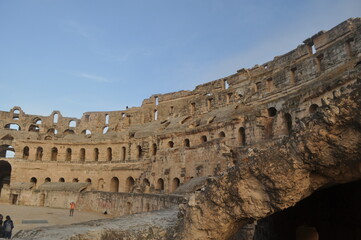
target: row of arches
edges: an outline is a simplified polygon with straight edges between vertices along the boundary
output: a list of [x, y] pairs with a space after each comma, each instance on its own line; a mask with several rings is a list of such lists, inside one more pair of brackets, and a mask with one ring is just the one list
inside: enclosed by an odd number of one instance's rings
[[[93, 185], [97, 190], [101, 191], [107, 190], [111, 192], [135, 192], [137, 191], [147, 193], [154, 192], [158, 193], [162, 193], [166, 191], [164, 178], [158, 178], [156, 182], [153, 185], [146, 177], [138, 184], [135, 179], [130, 176], [125, 180], [124, 189], [121, 189], [120, 185], [120, 181], [118, 177], [113, 177], [110, 181], [109, 186], [106, 185], [104, 178], [99, 178], [94, 184], [92, 179], [90, 178], [85, 179], [85, 182]], [[169, 186], [170, 193], [177, 189], [180, 185], [180, 179], [176, 177], [172, 179], [172, 180]], [[36, 187], [39, 183], [37, 177], [33, 177], [29, 180]], [[42, 183], [52, 182], [52, 179], [49, 177], [45, 177]], [[56, 182], [66, 182], [64, 177], [60, 177]], [[72, 178], [71, 182], [80, 182], [79, 178], [75, 177], [77, 178]]]

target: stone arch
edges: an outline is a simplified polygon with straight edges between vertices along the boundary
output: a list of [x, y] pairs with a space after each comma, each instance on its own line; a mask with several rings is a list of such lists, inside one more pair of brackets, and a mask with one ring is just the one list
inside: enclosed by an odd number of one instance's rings
[[180, 185], [180, 179], [176, 177], [174, 178], [173, 178], [172, 182], [172, 186], [171, 190], [172, 192], [176, 190]]
[[168, 147], [171, 148], [175, 147], [174, 146], [174, 142], [173, 141], [169, 141], [168, 143]]
[[42, 147], [38, 147], [36, 151], [36, 160], [40, 160], [41, 162], [43, 155], [43, 148]]
[[107, 159], [108, 161], [112, 161], [112, 157], [113, 159], [112, 154], [112, 149], [113, 148], [109, 147], [107, 149]]
[[117, 177], [113, 177], [111, 180], [110, 187], [110, 191], [113, 192], [119, 192], [119, 179]]
[[184, 140], [184, 147], [190, 147], [190, 140], [188, 138]]
[[79, 158], [81, 162], [84, 162], [85, 160], [86, 152], [85, 148], [81, 148], [80, 151], [80, 155], [79, 153], [80, 157]]
[[89, 177], [88, 179], [87, 177], [86, 182], [91, 184], [92, 182], [92, 181]]
[[53, 147], [51, 151], [51, 160], [53, 161], [57, 161], [58, 149], [55, 147]]
[[156, 189], [157, 190], [161, 192], [165, 191], [164, 190], [164, 180], [161, 178], [160, 178], [157, 180]]
[[36, 188], [37, 182], [37, 178], [36, 177], [33, 177], [30, 179], [30, 183], [33, 183], [34, 188]]
[[31, 124], [29, 127], [28, 131], [31, 132], [39, 132], [40, 130], [39, 126], [35, 125], [36, 124]]
[[268, 110], [268, 115], [269, 117], [273, 117], [277, 115], [277, 109], [275, 107], [272, 107], [268, 108], [267, 112]]
[[98, 161], [99, 159], [99, 149], [97, 148], [95, 148], [93, 153], [94, 161]]
[[72, 157], [72, 149], [71, 148], [67, 148], [66, 151], [66, 159], [64, 160], [68, 161], [71, 161]]
[[145, 193], [149, 193], [150, 191], [150, 181], [146, 178], [144, 178], [142, 184], [143, 188], [143, 192]]
[[126, 147], [123, 146], [121, 149], [121, 160], [124, 161], [126, 160]]
[[310, 105], [309, 109], [309, 113], [312, 114], [318, 111], [319, 107], [317, 104], [314, 104]]
[[20, 131], [21, 129], [19, 125], [14, 123], [8, 123], [10, 124], [6, 124], [4, 128], [7, 129], [13, 130]]
[[133, 176], [132, 178], [131, 176], [127, 178], [126, 181], [126, 192], [132, 192], [135, 184], [135, 179], [134, 181]]
[[287, 113], [285, 113], [284, 118], [285, 124], [286, 134], [289, 135], [292, 131], [292, 118], [291, 114]]
[[1, 195], [1, 191], [4, 185], [10, 185], [11, 176], [12, 168], [11, 164], [7, 161], [3, 160], [0, 160], [0, 197]]
[[207, 136], [203, 135], [202, 137], [201, 135], [201, 142], [203, 143], [207, 142]]
[[224, 132], [222, 131], [218, 134], [219, 138], [224, 138], [226, 136]]
[[50, 182], [51, 182], [51, 178], [50, 177], [46, 177], [44, 181], [45, 183]]
[[98, 181], [97, 190], [104, 190], [105, 184], [105, 182], [103, 178], [100, 178]]
[[138, 158], [142, 158], [142, 148], [139, 144], [137, 147], [137, 156]]
[[152, 145], [152, 155], [155, 156], [157, 152], [157, 145], [158, 144], [154, 143]]
[[70, 129], [66, 129], [63, 133], [65, 135], [75, 134], [74, 130]]
[[26, 160], [29, 158], [29, 147], [27, 146], [25, 146], [23, 150], [23, 159]]
[[62, 176], [61, 178], [59, 178], [58, 182], [65, 182], [65, 180]]
[[79, 182], [79, 179], [78, 178], [74, 178], [73, 177], [72, 182]]
[[241, 146], [245, 146], [246, 144], [246, 136], [245, 129], [244, 127], [240, 127], [238, 132], [238, 136], [239, 142]]
[[15, 150], [12, 146], [7, 144], [4, 144], [0, 146], [0, 157], [5, 158], [13, 158], [15, 155]]

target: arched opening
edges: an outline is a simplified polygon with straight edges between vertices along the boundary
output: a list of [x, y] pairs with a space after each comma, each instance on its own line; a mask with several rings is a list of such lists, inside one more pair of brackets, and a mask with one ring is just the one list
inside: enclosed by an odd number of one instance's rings
[[5, 129], [7, 129], [19, 131], [21, 130], [20, 126], [17, 124], [10, 123], [10, 124], [5, 125]]
[[61, 178], [59, 178], [58, 182], [65, 182], [65, 180], [62, 176]]
[[312, 104], [309, 108], [309, 113], [312, 114], [318, 111], [319, 107], [317, 104]]
[[157, 152], [157, 146], [154, 142], [152, 145], [152, 155], [155, 156]]
[[94, 161], [98, 161], [99, 159], [99, 150], [100, 149], [96, 148], [95, 147], [93, 155], [94, 157]]
[[218, 138], [224, 138], [225, 137], [225, 133], [222, 131], [221, 131], [218, 136], [220, 137]]
[[240, 129], [239, 127], [238, 136], [239, 142], [241, 146], [245, 146], [246, 144], [246, 137], [245, 128], [241, 127]]
[[67, 148], [66, 151], [66, 159], [64, 160], [68, 161], [71, 161], [72, 156], [72, 152], [71, 148]]
[[73, 178], [72, 182], [79, 182], [79, 179], [77, 178]]
[[51, 160], [53, 161], [57, 161], [58, 149], [55, 147], [53, 147], [51, 151]]
[[107, 150], [107, 159], [108, 161], [112, 161], [112, 148], [108, 147]]
[[270, 108], [268, 108], [268, 115], [269, 117], [273, 117], [277, 115], [277, 111], [276, 108], [272, 107]]
[[85, 161], [85, 154], [86, 152], [84, 148], [81, 148], [80, 151], [80, 161], [83, 162]]
[[174, 146], [174, 142], [173, 141], [169, 141], [168, 143], [168, 147], [171, 148], [175, 147]]
[[65, 135], [75, 134], [74, 130], [70, 129], [66, 129], [64, 132], [64, 136]]
[[51, 178], [50, 177], [46, 177], [48, 178], [45, 178], [44, 182], [47, 183], [47, 182], [51, 182]]
[[53, 123], [58, 123], [59, 114], [55, 113], [53, 116]]
[[31, 132], [39, 132], [40, 130], [40, 129], [37, 125], [31, 124], [29, 127], [28, 131]]
[[180, 182], [179, 178], [174, 178], [172, 181], [172, 187], [171, 191], [173, 192], [174, 191], [180, 186]]
[[156, 110], [154, 110], [154, 120], [158, 120], [158, 111]]
[[184, 142], [184, 146], [186, 147], [190, 147], [190, 140], [189, 139], [185, 139]]
[[9, 162], [2, 160], [0, 160], [0, 197], [1, 195], [1, 191], [5, 184], [6, 185], [10, 185], [11, 174], [12, 168]]
[[14, 158], [15, 154], [15, 150], [12, 146], [5, 144], [4, 144], [0, 146], [0, 157], [3, 158]]
[[286, 130], [286, 134], [289, 135], [292, 131], [292, 116], [288, 113], [287, 112], [284, 116]]
[[255, 229], [254, 240], [264, 239], [275, 240], [287, 240], [291, 239], [302, 240], [314, 240], [323, 239], [332, 240], [361, 239], [360, 223], [361, 203], [360, 205], [361, 193], [361, 180], [358, 181], [342, 184], [314, 192], [312, 195], [300, 201], [294, 206], [273, 214], [265, 218], [258, 221]]
[[42, 147], [38, 147], [36, 151], [36, 160], [40, 160], [41, 162], [43, 155], [43, 148]]
[[85, 135], [89, 135], [87, 136], [91, 135], [91, 131], [88, 129], [86, 129], [81, 132], [81, 133]]
[[98, 184], [97, 189], [100, 190], [104, 190], [105, 184], [105, 182], [103, 178], [101, 178], [98, 180]]
[[113, 177], [111, 180], [110, 189], [111, 192], [119, 192], [119, 179], [117, 177]]
[[105, 124], [109, 124], [109, 115], [107, 113], [105, 116]]
[[75, 120], [71, 120], [69, 123], [69, 127], [76, 127], [76, 121]]
[[202, 143], [207, 142], [207, 137], [203, 135], [202, 137], [201, 135], [201, 141]]
[[137, 157], [140, 158], [142, 157], [142, 148], [139, 144], [137, 147]]
[[165, 191], [164, 190], [164, 180], [161, 178], [160, 177], [157, 181], [156, 190], [160, 191], [161, 192]]
[[149, 193], [150, 191], [150, 181], [146, 178], [143, 179], [143, 185], [142, 183], [143, 187], [143, 192], [145, 193]]
[[33, 187], [36, 188], [37, 182], [37, 178], [33, 177], [30, 179], [30, 183], [33, 183]]
[[126, 157], [126, 147], [123, 146], [121, 149], [121, 160], [124, 161], [125, 161]]
[[89, 177], [88, 179], [87, 177], [86, 182], [91, 184], [92, 182], [92, 181]]
[[135, 183], [134, 179], [132, 177], [128, 177], [126, 180], [126, 192], [132, 192], [134, 187]]
[[108, 128], [107, 126], [103, 128], [103, 134], [106, 134], [108, 132], [109, 128], [109, 126]]

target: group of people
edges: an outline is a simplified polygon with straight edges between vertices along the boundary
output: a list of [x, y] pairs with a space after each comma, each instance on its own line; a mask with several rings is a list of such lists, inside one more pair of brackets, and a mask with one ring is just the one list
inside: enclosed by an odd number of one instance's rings
[[0, 214], [0, 238], [11, 239], [12, 231], [14, 227], [13, 221], [11, 220], [10, 216], [6, 216], [6, 220], [4, 222], [3, 220], [3, 216], [4, 215]]

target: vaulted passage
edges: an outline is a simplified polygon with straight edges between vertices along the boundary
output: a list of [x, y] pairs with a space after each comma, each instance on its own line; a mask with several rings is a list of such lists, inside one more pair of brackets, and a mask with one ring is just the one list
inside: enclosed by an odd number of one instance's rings
[[360, 181], [340, 185], [316, 192], [309, 197], [299, 202], [295, 206], [274, 214], [264, 219], [259, 220], [255, 230], [254, 240], [347, 240], [361, 240], [361, 179]]
[[1, 160], [0, 163], [0, 197], [1, 195], [1, 191], [4, 185], [5, 184], [9, 185], [10, 183], [11, 171], [12, 169], [10, 164], [9, 163], [9, 162]]

